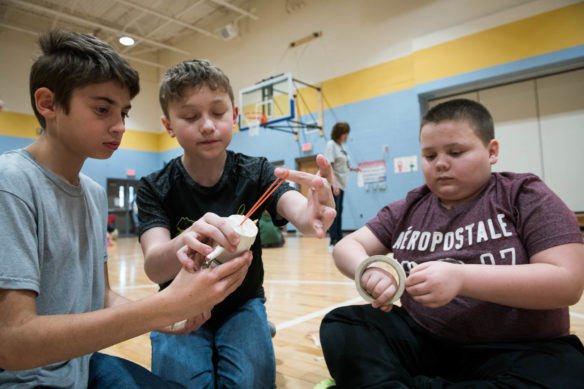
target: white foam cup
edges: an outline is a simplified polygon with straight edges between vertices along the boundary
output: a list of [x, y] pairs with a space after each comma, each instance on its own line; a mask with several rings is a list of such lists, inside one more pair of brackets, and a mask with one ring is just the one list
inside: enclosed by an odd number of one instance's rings
[[235, 214], [228, 217], [226, 219], [230, 226], [238, 233], [240, 240], [236, 250], [232, 253], [226, 250], [221, 246], [218, 245], [207, 257], [210, 261], [208, 266], [216, 266], [239, 256], [250, 249], [256, 238], [258, 231], [256, 224], [248, 218], [241, 226], [241, 224], [245, 217], [242, 215]]
[[[232, 253], [224, 249], [224, 247], [217, 245], [213, 251], [206, 257], [210, 260], [203, 268], [217, 266], [232, 259], [241, 255], [251, 247], [255, 240], [258, 232], [258, 228], [254, 222], [248, 218], [241, 226], [241, 224], [245, 217], [242, 215], [235, 214], [225, 218], [232, 228], [239, 234], [240, 240], [238, 245], [236, 251]], [[184, 324], [187, 319], [174, 323], [170, 328], [174, 330]]]

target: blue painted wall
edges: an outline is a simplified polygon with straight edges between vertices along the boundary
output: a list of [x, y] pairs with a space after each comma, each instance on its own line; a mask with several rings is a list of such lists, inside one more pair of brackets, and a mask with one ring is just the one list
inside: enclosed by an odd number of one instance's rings
[[[393, 158], [403, 156], [420, 155], [418, 136], [421, 114], [425, 109], [425, 98], [450, 90], [495, 83], [518, 74], [529, 74], [543, 69], [552, 70], [584, 59], [584, 46], [580, 46], [479, 70], [418, 85], [413, 88], [324, 110], [324, 137], [320, 137], [317, 132], [305, 134], [302, 130], [297, 143], [292, 134], [262, 128], [259, 136], [250, 136], [247, 131], [234, 133], [229, 149], [254, 156], [264, 156], [271, 161], [284, 160], [286, 167], [295, 169], [297, 158], [323, 153], [333, 125], [338, 121], [348, 121], [351, 126], [351, 133], [345, 146], [351, 158], [353, 167], [360, 162], [386, 160], [387, 178], [386, 189], [374, 191], [357, 186], [357, 174], [351, 173], [347, 187], [343, 215], [343, 227], [347, 230], [359, 229], [385, 205], [404, 197], [408, 190], [423, 184], [423, 177], [420, 170], [413, 173], [397, 174], [393, 173]], [[180, 147], [159, 153], [124, 149], [120, 149], [108, 160], [88, 160], [82, 171], [105, 187], [107, 178], [126, 178], [126, 171], [133, 168], [137, 178], [159, 169], [169, 160], [182, 154]], [[8, 136], [0, 136], [0, 152], [27, 146], [33, 139]], [[302, 143], [313, 143], [312, 151], [308, 153], [302, 151]], [[389, 146], [389, 152], [384, 152], [383, 145]], [[304, 117], [303, 121], [312, 121], [312, 117]]]

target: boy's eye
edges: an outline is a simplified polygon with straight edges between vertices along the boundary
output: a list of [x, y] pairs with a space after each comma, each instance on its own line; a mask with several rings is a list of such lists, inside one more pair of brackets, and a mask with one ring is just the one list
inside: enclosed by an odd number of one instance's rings
[[97, 113], [100, 114], [104, 114], [108, 113], [108, 109], [104, 107], [97, 107], [96, 110]]
[[432, 160], [437, 156], [434, 154], [426, 154], [428, 155], [424, 155], [424, 158], [427, 160]]
[[124, 120], [130, 117], [128, 112], [122, 112], [122, 117]]
[[457, 157], [461, 155], [462, 155], [462, 151], [451, 151], [449, 154], [455, 157]]

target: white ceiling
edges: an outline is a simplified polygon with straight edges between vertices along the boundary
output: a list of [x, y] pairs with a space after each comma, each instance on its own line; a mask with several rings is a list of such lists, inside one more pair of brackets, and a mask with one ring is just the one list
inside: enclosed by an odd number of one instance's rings
[[[236, 37], [238, 22], [245, 18], [260, 19], [254, 12], [254, 5], [263, 0], [0, 0], [0, 29], [8, 29], [30, 34], [37, 35], [55, 28], [94, 34], [114, 47], [128, 58], [152, 65], [158, 65], [144, 59], [144, 55], [157, 50], [168, 50], [185, 55], [190, 55], [187, 51], [178, 47], [177, 42], [190, 35], [199, 34], [219, 41]], [[132, 47], [124, 47], [117, 40], [123, 35], [131, 36], [137, 43]]]

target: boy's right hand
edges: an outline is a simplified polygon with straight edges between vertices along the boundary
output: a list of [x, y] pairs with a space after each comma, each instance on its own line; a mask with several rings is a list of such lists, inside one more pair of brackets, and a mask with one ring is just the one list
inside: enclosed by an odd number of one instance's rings
[[183, 267], [170, 285], [161, 292], [167, 299], [170, 319], [174, 319], [170, 324], [186, 318], [192, 318], [191, 323], [200, 322], [200, 315], [205, 312], [210, 311], [214, 306], [222, 301], [239, 287], [244, 279], [252, 259], [252, 251], [247, 251], [242, 255], [216, 267], [195, 271]]
[[386, 305], [387, 302], [393, 297], [397, 290], [397, 282], [392, 274], [380, 268], [372, 266], [365, 270], [361, 278], [361, 285], [365, 291], [375, 299], [372, 303], [372, 308], [378, 308], [385, 312], [389, 312], [393, 306], [392, 304]]
[[230, 226], [226, 219], [215, 214], [208, 212], [182, 233], [182, 239], [185, 244], [177, 253], [177, 257], [183, 266], [192, 271], [195, 271], [200, 269], [206, 256], [210, 254], [213, 250], [212, 244], [215, 243], [225, 248], [227, 251], [232, 252], [236, 250], [239, 243], [239, 236], [235, 230]]

